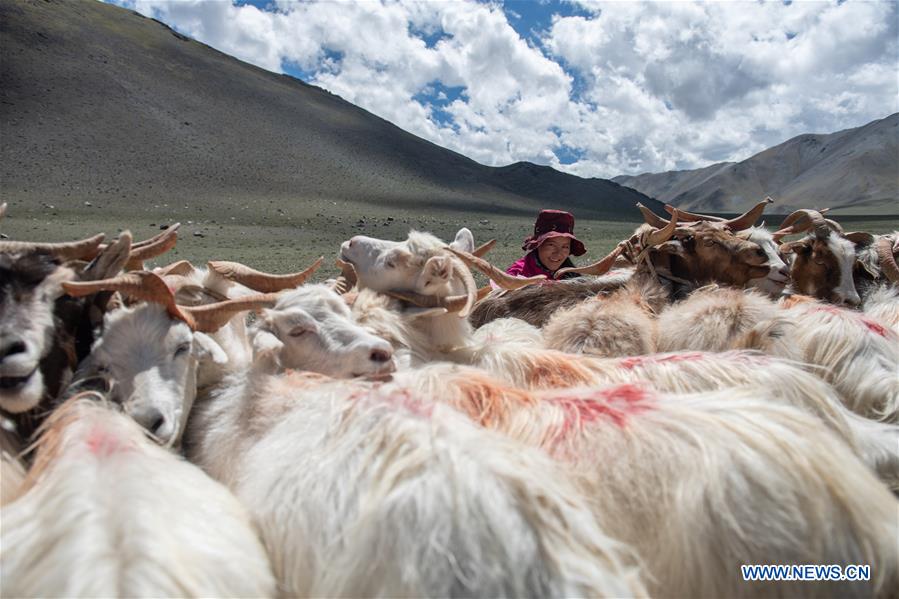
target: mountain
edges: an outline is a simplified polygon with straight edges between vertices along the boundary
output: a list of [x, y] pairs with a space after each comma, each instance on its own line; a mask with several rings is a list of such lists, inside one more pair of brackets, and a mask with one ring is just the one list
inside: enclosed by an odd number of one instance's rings
[[636, 191], [603, 179], [585, 179], [525, 162], [499, 168], [488, 167], [415, 136], [322, 89], [238, 61], [135, 12], [91, 0], [1, 0], [0, 9], [0, 198], [31, 202], [59, 201], [97, 202], [109, 207], [142, 206], [168, 201], [230, 207], [264, 201], [278, 205], [298, 203], [351, 202], [413, 210], [442, 209], [532, 215], [542, 206], [568, 209], [583, 217], [639, 220], [633, 206], [638, 201], [659, 209], [659, 204]]
[[830, 207], [834, 214], [883, 215], [899, 215], [899, 112], [863, 126], [830, 134], [806, 134], [798, 136], [737, 163], [723, 162], [700, 169], [614, 177], [613, 181], [640, 191], [659, 200], [690, 211], [735, 213], [743, 211], [767, 195], [775, 198], [777, 212], [782, 213], [801, 207]]

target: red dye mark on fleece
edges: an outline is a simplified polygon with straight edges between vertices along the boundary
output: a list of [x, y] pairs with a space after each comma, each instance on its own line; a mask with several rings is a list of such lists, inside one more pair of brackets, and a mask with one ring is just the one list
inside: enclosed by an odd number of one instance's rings
[[597, 421], [604, 418], [611, 420], [616, 426], [621, 427], [625, 426], [629, 417], [644, 411], [649, 407], [645, 400], [649, 399], [652, 395], [645, 388], [631, 384], [623, 384], [600, 390], [592, 390], [582, 394], [552, 398], [548, 400], [559, 405], [565, 412], [565, 417], [560, 436], [564, 438], [575, 427], [582, 428], [584, 424]]
[[868, 318], [864, 317], [860, 317], [860, 319], [865, 326], [872, 332], [882, 337], [886, 338], [887, 334], [887, 329], [880, 324]]
[[434, 407], [434, 403], [426, 403], [420, 399], [412, 395], [408, 389], [399, 389], [391, 393], [384, 398], [390, 405], [402, 407], [414, 415], [426, 419], [430, 419], [432, 415]]
[[879, 323], [871, 319], [848, 310], [833, 306], [821, 306], [810, 311], [814, 312], [823, 312], [836, 315], [855, 318], [871, 332], [885, 338], [888, 333], [887, 329]]
[[660, 357], [656, 356], [638, 356], [630, 357], [619, 360], [619, 366], [628, 370], [650, 364], [673, 362], [698, 361], [705, 359], [705, 354], [700, 352], [691, 352], [689, 353], [664, 355]]
[[86, 444], [90, 452], [98, 457], [106, 457], [116, 453], [127, 451], [134, 449], [131, 443], [125, 442], [114, 433], [107, 430], [100, 426], [95, 426], [88, 435], [86, 440]]

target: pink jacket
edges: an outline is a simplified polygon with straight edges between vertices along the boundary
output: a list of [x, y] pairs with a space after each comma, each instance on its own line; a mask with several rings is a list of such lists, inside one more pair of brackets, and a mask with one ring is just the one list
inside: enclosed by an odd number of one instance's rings
[[[545, 268], [539, 261], [537, 257], [537, 250], [533, 250], [507, 268], [506, 272], [514, 276], [527, 277], [544, 274], [549, 280], [553, 280], [553, 275], [555, 271], [551, 271]], [[559, 268], [565, 268], [574, 266], [569, 257]], [[564, 279], [581, 276], [576, 273], [569, 273], [562, 277]]]

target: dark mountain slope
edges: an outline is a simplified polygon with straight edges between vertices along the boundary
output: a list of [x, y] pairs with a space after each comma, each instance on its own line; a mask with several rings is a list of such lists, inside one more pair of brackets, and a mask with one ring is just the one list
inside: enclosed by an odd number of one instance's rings
[[601, 179], [584, 179], [526, 163], [493, 169], [419, 138], [319, 88], [238, 61], [133, 12], [91, 0], [1, 0], [0, 5], [0, 190], [4, 198], [26, 202], [92, 201], [110, 206], [159, 204], [166, 201], [228, 211], [239, 205], [266, 200], [281, 204], [324, 201], [372, 203], [416, 210], [450, 206], [462, 211], [531, 213], [544, 206], [571, 209], [584, 216], [635, 219], [634, 203], [657, 204], [635, 191]]

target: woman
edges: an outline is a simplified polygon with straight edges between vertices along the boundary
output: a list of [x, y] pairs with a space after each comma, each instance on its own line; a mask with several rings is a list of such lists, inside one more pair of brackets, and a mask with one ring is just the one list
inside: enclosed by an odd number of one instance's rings
[[[562, 268], [574, 267], [568, 255], [580, 256], [586, 253], [586, 247], [573, 235], [574, 219], [572, 213], [556, 210], [542, 210], [536, 220], [533, 234], [525, 239], [523, 247], [528, 253], [509, 267], [505, 271], [511, 275], [528, 277], [542, 274], [553, 280], [555, 272]], [[562, 278], [578, 277], [577, 273], [567, 273]]]

